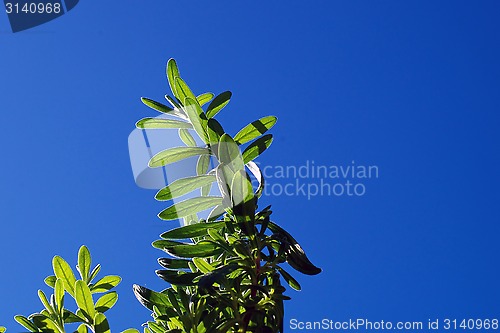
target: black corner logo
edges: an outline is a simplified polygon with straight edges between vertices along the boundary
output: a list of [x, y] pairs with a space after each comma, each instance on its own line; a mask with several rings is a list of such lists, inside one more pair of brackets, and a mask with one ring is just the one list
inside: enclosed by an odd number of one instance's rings
[[5, 8], [13, 33], [29, 29], [57, 18], [63, 15], [72, 9], [78, 4], [79, 0], [34, 0], [28, 1], [4, 0]]

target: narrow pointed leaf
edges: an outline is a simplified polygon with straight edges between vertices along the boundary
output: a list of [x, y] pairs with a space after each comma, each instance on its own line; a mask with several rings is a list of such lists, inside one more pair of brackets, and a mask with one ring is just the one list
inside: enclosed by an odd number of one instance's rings
[[201, 275], [201, 273], [195, 273], [169, 270], [158, 270], [154, 273], [156, 273], [158, 277], [171, 284], [181, 286], [189, 286], [194, 285], [193, 279]]
[[216, 269], [214, 267], [204, 259], [202, 258], [193, 258], [193, 262], [198, 269], [203, 273], [208, 273]]
[[219, 122], [215, 119], [211, 117], [208, 121], [207, 126], [207, 132], [209, 139], [209, 143], [212, 148], [213, 153], [217, 156], [218, 156], [218, 144], [220, 140], [220, 137], [225, 133], [222, 127]]
[[181, 259], [165, 258], [158, 258], [158, 263], [162, 266], [167, 269], [188, 269], [190, 260]]
[[76, 279], [72, 270], [68, 263], [64, 259], [59, 256], [55, 256], [53, 259], [53, 269], [56, 277], [62, 279], [66, 291], [73, 296], [75, 296], [74, 292], [74, 288]]
[[280, 267], [278, 267], [279, 270], [281, 274], [285, 280], [290, 286], [291, 287], [296, 290], [299, 291], [301, 290], [301, 286], [300, 285], [296, 280], [296, 279], [283, 269]]
[[29, 320], [25, 317], [21, 315], [16, 315], [14, 318], [17, 323], [18, 323], [31, 332], [39, 332], [39, 329]]
[[199, 175], [201, 176], [196, 176], [178, 179], [166, 187], [160, 190], [155, 196], [156, 200], [161, 201], [166, 201], [181, 196], [197, 189], [205, 185], [210, 184], [216, 181], [215, 176], [211, 175]]
[[188, 130], [184, 128], [180, 128], [178, 132], [181, 139], [188, 147], [196, 147], [197, 145], [196, 141], [195, 140]]
[[78, 257], [78, 268], [81, 276], [84, 281], [88, 282], [91, 266], [91, 256], [89, 251], [87, 247], [83, 245], [79, 250]]
[[233, 94], [229, 91], [225, 91], [217, 96], [215, 98], [209, 105], [206, 112], [207, 116], [207, 118], [212, 118], [226, 106], [229, 102], [232, 95]]
[[99, 298], [95, 304], [95, 307], [96, 311], [103, 313], [112, 308], [116, 303], [118, 299], [118, 294], [114, 291], [105, 294]]
[[246, 126], [237, 133], [234, 138], [235, 142], [240, 145], [248, 142], [262, 135], [274, 126], [277, 120], [276, 116], [267, 116], [253, 122]]
[[91, 292], [89, 288], [85, 282], [81, 280], [77, 280], [75, 284], [75, 299], [78, 306], [84, 313], [88, 319], [93, 320], [95, 313], [95, 309], [93, 301]]
[[175, 97], [179, 98], [179, 96], [177, 93], [177, 87], [175, 79], [176, 77], [180, 77], [180, 74], [176, 63], [174, 59], [173, 60], [172, 58], [168, 60], [167, 65], [166, 72], [168, 80], [171, 90]]
[[76, 333], [88, 333], [88, 327], [84, 324], [80, 324], [75, 332]]
[[208, 233], [205, 231], [209, 228], [219, 229], [225, 226], [225, 222], [216, 222], [212, 223], [200, 223], [192, 225], [176, 228], [166, 232], [159, 237], [166, 239], [185, 239], [204, 236]]
[[240, 170], [235, 173], [232, 181], [231, 188], [231, 198], [233, 207], [233, 211], [238, 205], [242, 207], [248, 204], [251, 206], [245, 208], [242, 213], [250, 213], [254, 207], [251, 203], [254, 197], [253, 187], [244, 170]]
[[168, 296], [162, 293], [159, 293], [144, 287], [136, 285], [134, 285], [133, 290], [136, 297], [139, 301], [143, 305], [150, 310], [153, 310], [153, 305], [160, 308], [171, 307], [171, 303], [168, 298]]
[[177, 120], [158, 118], [147, 117], [140, 120], [136, 123], [136, 127], [140, 129], [188, 129], [192, 128], [192, 125], [186, 122]]
[[89, 281], [87, 282], [91, 282], [97, 275], [99, 273], [101, 269], [101, 265], [99, 264], [97, 264], [92, 271], [89, 276]]
[[189, 118], [190, 121], [194, 129], [199, 136], [205, 143], [209, 142], [208, 134], [206, 129], [208, 122], [207, 118], [202, 108], [201, 108], [196, 100], [188, 96], [184, 100], [184, 110]]
[[56, 281], [54, 290], [55, 302], [60, 313], [62, 313], [62, 309], [64, 308], [64, 284], [62, 280], [63, 279], [57, 279]]
[[244, 170], [244, 165], [242, 156], [238, 146], [232, 138], [227, 134], [223, 134], [220, 138], [218, 149], [218, 157], [220, 162], [231, 168], [234, 173], [240, 170]]
[[112, 275], [108, 275], [99, 280], [94, 284], [90, 285], [90, 289], [92, 293], [100, 293], [108, 291], [113, 288], [117, 286], [121, 281], [121, 277], [120, 276]]
[[168, 164], [172, 163], [194, 156], [209, 154], [209, 150], [205, 148], [193, 147], [175, 147], [160, 152], [152, 157], [149, 162], [149, 166], [153, 168], [157, 167], [161, 167]]
[[222, 197], [207, 196], [205, 197], [199, 197], [185, 200], [171, 206], [159, 213], [159, 218], [166, 220], [173, 220], [190, 215], [190, 214], [197, 213], [204, 210], [220, 204], [222, 201]]
[[242, 154], [243, 158], [245, 164], [253, 160], [261, 154], [271, 145], [273, 139], [271, 134], [267, 134], [258, 139], [254, 141], [244, 150]]
[[215, 95], [212, 93], [209, 92], [202, 94], [196, 97], [197, 100], [201, 107], [202, 106], [209, 102], [213, 99]]
[[[173, 256], [181, 258], [207, 257], [220, 254], [222, 250], [219, 245], [209, 241], [201, 241], [195, 244], [182, 244], [171, 245], [176, 242], [163, 241], [156, 241], [159, 242], [163, 242], [166, 246], [161, 249]], [[171, 243], [168, 246], [167, 242]]]
[[195, 96], [189, 87], [183, 79], [179, 77], [176, 77], [175, 79], [177, 91], [178, 96], [175, 96], [183, 103], [184, 107], [187, 104], [185, 100], [188, 98], [190, 99], [198, 105], [199, 105]]

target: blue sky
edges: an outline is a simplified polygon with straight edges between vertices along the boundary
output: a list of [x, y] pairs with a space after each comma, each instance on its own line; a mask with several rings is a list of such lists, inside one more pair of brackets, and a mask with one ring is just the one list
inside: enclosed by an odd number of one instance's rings
[[[237, 3], [229, 1], [207, 2], [152, 1], [145, 3], [84, 1], [61, 18], [24, 32], [11, 34], [6, 15], [0, 14], [0, 110], [2, 115], [0, 181], [1, 232], [0, 253], [0, 323], [13, 332], [20, 330], [11, 317], [41, 310], [36, 293], [51, 270], [51, 258], [57, 253], [75, 264], [78, 247], [86, 243], [105, 274], [121, 274], [120, 301], [108, 314], [114, 331], [137, 326], [149, 319], [149, 312], [136, 302], [130, 286], [135, 283], [159, 290], [167, 286], [153, 274], [162, 253], [149, 245], [158, 235], [176, 224], [158, 220], [155, 215], [166, 205], [154, 201], [154, 191], [139, 189], [133, 181], [126, 140], [137, 119], [155, 114], [140, 102], [141, 95], [160, 100], [168, 89], [164, 68], [167, 58], [175, 57], [185, 78], [195, 92], [232, 90], [234, 98], [218, 118], [233, 135], [249, 121], [271, 114], [278, 116], [273, 146], [259, 159], [261, 165], [298, 167], [309, 161], [325, 166], [377, 165], [378, 178], [356, 180], [367, 186], [364, 196], [267, 196], [262, 204], [273, 204], [274, 220], [296, 236], [314, 263], [323, 268], [323, 273], [313, 277], [297, 275], [304, 291], [290, 293], [293, 299], [286, 306], [286, 318], [304, 321], [358, 319], [426, 322], [430, 319], [498, 318], [500, 311], [499, 259], [500, 253], [498, 146], [500, 121], [499, 2], [431, 1], [296, 1]], [[275, 180], [283, 185], [294, 179]], [[305, 179], [309, 185], [320, 180]]]

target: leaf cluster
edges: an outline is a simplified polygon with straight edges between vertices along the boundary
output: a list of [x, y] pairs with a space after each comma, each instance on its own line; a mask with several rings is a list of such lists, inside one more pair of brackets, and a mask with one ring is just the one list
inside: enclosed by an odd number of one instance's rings
[[[172, 107], [145, 98], [141, 99], [146, 105], [160, 112], [179, 118], [173, 122], [169, 119], [145, 118], [137, 122], [137, 127], [143, 129], [178, 128], [180, 137], [186, 146], [167, 149], [153, 156], [149, 163], [150, 167], [159, 167], [198, 155], [197, 176], [178, 179], [159, 191], [154, 198], [160, 201], [170, 200], [200, 189], [200, 195], [169, 206], [158, 214], [159, 218], [165, 220], [183, 219], [183, 226], [164, 233], [152, 246], [167, 253], [171, 257], [158, 259], [163, 269], [155, 271], [158, 276], [170, 284], [169, 288], [159, 292], [135, 285], [134, 291], [139, 301], [152, 312], [152, 320], [147, 322], [146, 333], [185, 332], [283, 332], [284, 301], [290, 299], [284, 292], [283, 279], [292, 289], [300, 290], [300, 284], [284, 267], [285, 263], [299, 272], [310, 275], [318, 274], [321, 270], [312, 264], [297, 241], [286, 231], [270, 219], [271, 213], [270, 206], [259, 211], [258, 202], [265, 185], [262, 172], [253, 161], [272, 144], [272, 135], [266, 133], [276, 124], [276, 116], [263, 117], [242, 128], [234, 137], [224, 131], [220, 123], [213, 117], [229, 103], [231, 92], [224, 92], [216, 96], [210, 92], [196, 96], [181, 77], [175, 61], [171, 58], [167, 64], [167, 76], [173, 96], [165, 95]], [[204, 143], [204, 147], [198, 147], [188, 129], [192, 128]], [[210, 188], [216, 183], [221, 196], [209, 196]], [[208, 209], [212, 209], [207, 219], [199, 219], [197, 213]], [[209, 169], [210, 158], [218, 162], [215, 168]]]

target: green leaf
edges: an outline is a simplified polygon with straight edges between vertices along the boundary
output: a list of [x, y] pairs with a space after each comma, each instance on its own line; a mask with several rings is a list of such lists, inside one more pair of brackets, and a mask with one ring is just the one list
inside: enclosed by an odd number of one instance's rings
[[245, 164], [253, 160], [261, 154], [271, 145], [273, 139], [271, 134], [267, 134], [258, 139], [254, 141], [244, 150], [242, 154], [243, 158]]
[[209, 105], [206, 114], [208, 119], [212, 118], [224, 108], [229, 102], [232, 95], [233, 94], [229, 91], [225, 91], [217, 96]]
[[188, 130], [184, 128], [180, 128], [178, 132], [181, 139], [188, 147], [197, 147], [197, 144], [195, 140]]
[[157, 270], [156, 273], [158, 277], [171, 284], [181, 286], [189, 286], [194, 285], [193, 279], [201, 275], [201, 273], [188, 273], [179, 271], [167, 270]]
[[290, 286], [291, 287], [296, 290], [299, 291], [301, 290], [301, 287], [299, 283], [287, 272], [283, 269], [277, 265], [278, 269], [285, 280]]
[[62, 279], [57, 279], [55, 285], [54, 292], [55, 302], [60, 314], [62, 314], [62, 311], [64, 307], [64, 284]]
[[81, 277], [83, 281], [88, 282], [91, 266], [91, 257], [90, 253], [88, 249], [84, 244], [79, 250], [78, 257], [78, 269], [80, 273]]
[[93, 301], [91, 292], [88, 285], [82, 280], [75, 281], [75, 299], [78, 306], [89, 320], [93, 320], [96, 313]]
[[211, 221], [215, 220], [219, 217], [225, 213], [224, 207], [221, 205], [217, 205], [219, 206], [214, 207], [207, 218], [207, 221]]
[[143, 305], [150, 310], [153, 310], [153, 305], [157, 306], [160, 308], [171, 307], [171, 304], [169, 300], [167, 295], [160, 293], [154, 291], [147, 288], [136, 285], [133, 285], [133, 290], [136, 297], [139, 301]]
[[6, 332], [6, 328], [2, 326], [0, 326], [0, 333], [2, 333]]
[[234, 141], [239, 145], [243, 144], [252, 140], [260, 136], [266, 132], [274, 126], [277, 120], [276, 116], [267, 116], [253, 122], [246, 126], [237, 133], [234, 138]]
[[[183, 258], [203, 257], [207, 257], [220, 254], [221, 250], [219, 245], [209, 241], [201, 241], [195, 244], [185, 244], [181, 243], [176, 245], [167, 245], [161, 249], [173, 256]], [[164, 242], [168, 242], [170, 241], [161, 241]], [[170, 242], [170, 244], [174, 243], [175, 242]], [[160, 240], [156, 242], [161, 242]]]
[[118, 299], [118, 294], [114, 291], [105, 294], [99, 298], [95, 304], [95, 307], [96, 311], [103, 313], [112, 308], [116, 303]]
[[[201, 155], [198, 160], [197, 163], [196, 169], [197, 171], [197, 175], [205, 175], [208, 171], [210, 164], [210, 155]], [[208, 196], [213, 182], [211, 182], [201, 187], [201, 195], [204, 196]], [[216, 175], [212, 175], [214, 178], [214, 182], [216, 181], [215, 176]]]
[[96, 313], [94, 319], [94, 328], [95, 328], [94, 332], [97, 333], [110, 333], [110, 327], [107, 319], [105, 315], [101, 313]]
[[40, 332], [40, 330], [29, 320], [25, 317], [21, 315], [16, 315], [14, 318], [17, 323], [18, 323], [31, 332]]
[[215, 95], [212, 93], [208, 92], [203, 94], [202, 94], [196, 97], [197, 100], [200, 106], [202, 106], [207, 103], [211, 101], [213, 99]]
[[251, 182], [244, 170], [238, 170], [235, 174], [232, 180], [231, 187], [231, 199], [233, 207], [233, 211], [239, 215], [248, 216], [254, 213], [254, 201], [253, 203], [254, 196], [253, 187]]
[[62, 279], [65, 289], [71, 296], [75, 296], [74, 286], [75, 286], [76, 279], [72, 270], [68, 263], [64, 259], [59, 256], [55, 256], [53, 259], [53, 269], [56, 277]]
[[208, 273], [216, 269], [214, 267], [204, 259], [202, 258], [193, 258], [193, 262], [198, 269], [203, 273]]
[[232, 138], [227, 134], [223, 134], [220, 138], [218, 149], [218, 157], [220, 162], [231, 168], [232, 172], [236, 172], [240, 170], [244, 170], [244, 166], [243, 159], [238, 146]]
[[225, 276], [239, 268], [238, 264], [232, 264], [228, 264], [210, 272], [203, 275], [201, 279], [199, 280], [198, 284], [200, 288], [207, 288], [211, 286], [215, 283], [218, 282], [225, 277]]
[[132, 328], [128, 328], [130, 329], [127, 329], [121, 332], [122, 333], [140, 333], [140, 331], [136, 329]]
[[186, 226], [173, 229], [162, 234], [160, 237], [166, 239], [185, 239], [204, 236], [208, 233], [205, 231], [209, 228], [219, 229], [225, 226], [225, 222], [215, 222], [213, 223], [200, 223]]
[[193, 191], [205, 185], [210, 184], [216, 181], [215, 176], [211, 175], [202, 175], [196, 176], [183, 178], [176, 180], [166, 187], [162, 189], [155, 195], [155, 199], [159, 201], [166, 201], [183, 195]]
[[[190, 98], [193, 102], [199, 106], [196, 97], [191, 90], [184, 80], [178, 76], [175, 79], [177, 90], [177, 94], [180, 96], [175, 96], [182, 102], [185, 107], [186, 105], [186, 98]], [[187, 113], [188, 115], [189, 117], [189, 113]]]
[[162, 266], [167, 269], [188, 269], [190, 260], [183, 259], [163, 258], [158, 258], [158, 263]]
[[210, 154], [209, 150], [207, 148], [191, 147], [175, 147], [165, 150], [164, 150], [153, 156], [149, 162], [149, 166], [153, 168], [159, 167], [185, 159], [194, 156]]
[[49, 276], [44, 279], [45, 284], [50, 287], [53, 288], [55, 288], [55, 284], [57, 279], [57, 277], [52, 275], [53, 276]]
[[176, 63], [174, 59], [173, 60], [172, 58], [168, 60], [167, 65], [166, 72], [168, 80], [171, 90], [175, 97], [179, 98], [179, 96], [177, 92], [177, 85], [175, 79], [176, 77], [180, 77], [180, 74]]
[[[63, 315], [64, 323], [75, 323], [86, 322], [87, 320], [84, 316], [80, 316], [66, 309], [63, 309]], [[78, 312], [81, 313], [81, 312], [82, 311]]]
[[113, 288], [117, 286], [121, 281], [121, 277], [120, 276], [112, 275], [108, 275], [99, 280], [94, 284], [90, 285], [90, 289], [92, 293], [100, 293], [108, 291]]
[[184, 100], [184, 108], [183, 108], [187, 115], [194, 129], [201, 139], [206, 143], [210, 142], [209, 141], [208, 135], [206, 130], [208, 122], [205, 114], [200, 106], [196, 100], [188, 96]]
[[43, 314], [35, 314], [31, 316], [31, 318], [33, 322], [39, 329], [42, 332], [58, 333], [59, 331], [58, 327], [54, 320], [47, 316]]
[[158, 118], [147, 117], [140, 120], [136, 123], [136, 127], [140, 129], [177, 129], [175, 128], [184, 129], [188, 129], [192, 128], [192, 125], [186, 122], [177, 120]]
[[180, 107], [181, 106], [176, 106], [176, 109], [173, 109], [163, 104], [147, 98], [142, 97], [141, 100], [144, 104], [153, 109], [159, 112], [184, 119], [186, 120], [187, 116], [183, 113]]
[[163, 220], [173, 220], [193, 214], [199, 212], [217, 205], [221, 204], [223, 198], [212, 196], [207, 196], [205, 197], [199, 197], [185, 200], [171, 206], [167, 208], [158, 214], [159, 218]]
[[84, 324], [80, 324], [75, 332], [76, 333], [88, 333], [88, 327]]
[[220, 140], [220, 137], [225, 133], [224, 130], [220, 124], [216, 119], [212, 118], [211, 117], [208, 121], [207, 126], [207, 132], [209, 139], [209, 143], [212, 148], [214, 154], [217, 156], [218, 152], [218, 148], [217, 146]]

